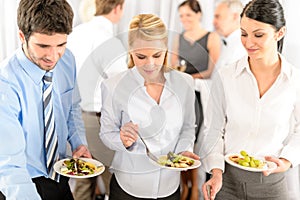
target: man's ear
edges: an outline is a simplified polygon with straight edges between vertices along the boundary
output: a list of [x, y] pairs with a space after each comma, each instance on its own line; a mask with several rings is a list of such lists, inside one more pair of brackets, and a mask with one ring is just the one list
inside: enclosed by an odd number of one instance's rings
[[285, 36], [286, 32], [286, 26], [284, 26], [280, 28], [278, 32], [277, 30], [277, 41], [279, 41]]
[[24, 44], [26, 43], [26, 39], [24, 33], [20, 30], [19, 29], [18, 33], [21, 43]]

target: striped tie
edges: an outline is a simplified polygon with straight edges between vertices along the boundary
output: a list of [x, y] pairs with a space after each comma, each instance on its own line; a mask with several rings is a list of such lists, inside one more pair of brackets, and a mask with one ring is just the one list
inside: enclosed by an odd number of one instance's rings
[[58, 152], [58, 144], [57, 135], [55, 131], [55, 124], [53, 111], [52, 96], [52, 72], [46, 72], [46, 73], [43, 78], [43, 99], [44, 121], [44, 136], [45, 140], [44, 140], [46, 156], [46, 159], [48, 174], [50, 178], [56, 181], [59, 181], [59, 174], [56, 173], [53, 168], [54, 163], [58, 160], [59, 157]]

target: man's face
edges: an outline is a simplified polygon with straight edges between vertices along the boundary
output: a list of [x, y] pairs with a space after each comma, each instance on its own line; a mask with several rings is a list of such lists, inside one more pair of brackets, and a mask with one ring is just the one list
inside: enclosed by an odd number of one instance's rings
[[235, 17], [234, 13], [232, 13], [226, 4], [222, 4], [222, 3], [216, 7], [214, 17], [213, 23], [216, 31], [217, 32], [221, 35], [225, 37], [226, 37], [231, 33], [232, 29], [232, 27], [235, 23]]
[[24, 35], [20, 30], [19, 35], [22, 43], [23, 49], [24, 52], [28, 59], [29, 59], [40, 68], [47, 71], [52, 70], [55, 66], [58, 61], [62, 56], [63, 55], [66, 48], [67, 38], [67, 34], [53, 33], [55, 34], [50, 35], [39, 33], [32, 33], [28, 40], [28, 42], [25, 38]]

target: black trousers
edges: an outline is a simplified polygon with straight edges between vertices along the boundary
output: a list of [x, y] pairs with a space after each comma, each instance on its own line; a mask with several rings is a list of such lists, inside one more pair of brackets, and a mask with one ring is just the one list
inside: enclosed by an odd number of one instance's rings
[[[132, 196], [128, 194], [121, 188], [116, 179], [114, 174], [113, 173], [110, 183], [110, 191], [109, 200], [150, 200], [153, 198], [139, 198]], [[178, 188], [174, 193], [167, 197], [161, 198], [156, 198], [159, 200], [179, 200], [180, 198], [180, 189], [178, 186]]]
[[[32, 180], [35, 184], [38, 192], [42, 199], [45, 200], [74, 200], [73, 196], [70, 189], [68, 182], [69, 178], [67, 178], [62, 176], [60, 177], [60, 181], [58, 184], [57, 182], [50, 179], [44, 177], [40, 177], [34, 178]], [[4, 195], [0, 192], [0, 200], [4, 200], [6, 199]]]
[[203, 113], [203, 109], [201, 99], [201, 93], [199, 91], [195, 91], [195, 109], [196, 123], [195, 134], [196, 138], [195, 142], [197, 142], [199, 132], [201, 128], [204, 118]]
[[43, 200], [74, 200], [73, 196], [68, 183], [69, 179], [69, 178], [62, 176], [60, 176], [60, 181], [59, 183], [48, 178], [42, 177], [33, 178], [32, 180], [36, 185], [37, 190]]
[[3, 195], [1, 191], [0, 192], [0, 200], [5, 200], [6, 199], [4, 195]]

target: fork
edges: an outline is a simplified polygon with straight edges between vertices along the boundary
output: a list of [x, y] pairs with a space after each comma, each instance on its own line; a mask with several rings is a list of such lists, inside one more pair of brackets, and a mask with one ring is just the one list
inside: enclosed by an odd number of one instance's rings
[[146, 149], [147, 156], [152, 160], [156, 162], [157, 164], [159, 159], [152, 153], [150, 151], [144, 140], [138, 132], [138, 135], [143, 143]]

